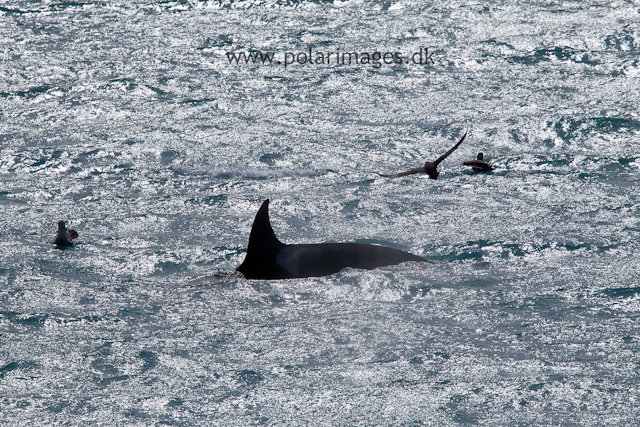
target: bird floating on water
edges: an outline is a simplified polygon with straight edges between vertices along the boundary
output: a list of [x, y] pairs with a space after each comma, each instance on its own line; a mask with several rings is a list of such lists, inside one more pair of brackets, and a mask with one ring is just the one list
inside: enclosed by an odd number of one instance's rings
[[79, 234], [74, 230], [65, 228], [65, 221], [58, 221], [58, 228], [55, 239], [54, 238], [53, 244], [57, 246], [70, 246], [73, 244], [73, 240], [77, 238]]
[[483, 160], [483, 152], [479, 152], [476, 160], [465, 161], [463, 164], [466, 166], [472, 166], [473, 171], [480, 172], [487, 172], [495, 169], [488, 163]]

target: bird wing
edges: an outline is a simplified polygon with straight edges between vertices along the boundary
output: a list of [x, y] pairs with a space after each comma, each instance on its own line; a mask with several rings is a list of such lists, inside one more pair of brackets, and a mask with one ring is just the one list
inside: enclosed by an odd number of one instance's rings
[[458, 143], [449, 150], [444, 154], [437, 159], [434, 163], [436, 167], [441, 162], [457, 149], [464, 140], [467, 134], [467, 132], [465, 132], [465, 133]]
[[70, 229], [67, 229], [67, 239], [70, 241], [77, 238], [78, 237], [78, 233], [74, 230]]
[[388, 178], [402, 177], [405, 176], [420, 173], [425, 173], [424, 168], [415, 168], [417, 169], [412, 169], [408, 171], [398, 173], [394, 174], [381, 174], [379, 173], [380, 176]]

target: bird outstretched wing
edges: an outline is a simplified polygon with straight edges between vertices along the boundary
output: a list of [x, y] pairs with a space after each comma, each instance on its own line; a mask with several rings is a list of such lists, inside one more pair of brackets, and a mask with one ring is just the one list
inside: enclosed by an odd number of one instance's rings
[[465, 132], [465, 133], [458, 143], [445, 153], [437, 159], [434, 163], [436, 167], [440, 163], [445, 159], [459, 147], [464, 140], [467, 134], [467, 132]]
[[405, 176], [420, 173], [425, 173], [425, 172], [424, 168], [416, 168], [408, 171], [398, 173], [394, 174], [381, 174], [379, 173], [380, 176], [388, 178], [402, 177]]
[[67, 229], [67, 238], [70, 242], [78, 237], [78, 233], [74, 230], [70, 229]]

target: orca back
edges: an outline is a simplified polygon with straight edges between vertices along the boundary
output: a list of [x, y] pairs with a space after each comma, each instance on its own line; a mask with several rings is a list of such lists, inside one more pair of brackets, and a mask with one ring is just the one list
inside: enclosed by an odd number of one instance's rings
[[348, 267], [368, 270], [380, 267], [394, 265], [409, 261], [426, 262], [424, 258], [395, 249], [383, 246], [355, 243], [330, 243], [287, 245], [278, 240], [270, 224], [268, 210], [269, 201], [267, 198], [260, 208], [255, 218], [250, 235], [246, 256], [243, 262], [236, 270], [242, 273], [246, 278], [263, 280], [314, 277], [330, 275]]
[[345, 268], [353, 268], [370, 270], [375, 268], [393, 265], [411, 261], [424, 262], [424, 258], [392, 248], [377, 245], [354, 243], [322, 243], [318, 244], [289, 245], [281, 251], [277, 258], [277, 264], [294, 278], [317, 277], [333, 274]]

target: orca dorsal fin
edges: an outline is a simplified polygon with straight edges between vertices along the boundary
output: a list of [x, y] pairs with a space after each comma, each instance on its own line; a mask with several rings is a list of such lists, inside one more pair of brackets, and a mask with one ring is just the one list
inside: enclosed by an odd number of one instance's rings
[[247, 245], [247, 255], [242, 263], [236, 270], [243, 274], [247, 279], [286, 279], [292, 277], [290, 273], [283, 269], [278, 263], [277, 258], [281, 250], [287, 246], [277, 238], [269, 221], [269, 198], [262, 203], [251, 228], [251, 234], [249, 234], [249, 245]]
[[276, 236], [270, 223], [268, 209], [269, 203], [269, 199], [266, 199], [261, 206], [255, 218], [250, 235], [247, 251], [248, 255], [256, 254], [261, 252], [276, 253], [286, 245], [279, 241]]
[[277, 265], [277, 255], [283, 248], [287, 246], [277, 239], [270, 223], [268, 211], [269, 199], [265, 199], [255, 218], [250, 235], [245, 260], [236, 270], [242, 273], [246, 278], [264, 279], [285, 278], [290, 276]]

